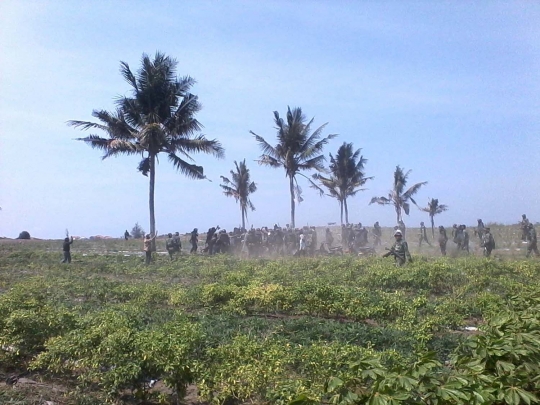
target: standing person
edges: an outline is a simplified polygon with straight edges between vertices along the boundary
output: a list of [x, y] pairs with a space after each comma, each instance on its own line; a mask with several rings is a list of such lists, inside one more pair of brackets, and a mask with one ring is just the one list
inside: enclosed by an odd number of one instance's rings
[[70, 248], [74, 240], [72, 235], [71, 238], [66, 237], [64, 240], [63, 245], [63, 258], [62, 263], [71, 263], [71, 259]]
[[156, 239], [157, 231], [153, 237], [149, 234], [146, 235], [144, 240], [143, 243], [143, 249], [145, 253], [145, 264], [148, 265], [150, 264], [152, 257], [152, 242]]
[[381, 244], [382, 231], [378, 221], [374, 223], [373, 232], [375, 238], [374, 242], [374, 246], [382, 245]]
[[166, 249], [170, 257], [171, 262], [173, 260], [173, 256], [175, 252], [175, 244], [172, 233], [168, 233], [168, 237], [166, 241]]
[[419, 242], [419, 246], [420, 248], [424, 240], [430, 247], [431, 245], [427, 237], [427, 230], [425, 225], [424, 222], [421, 222], [420, 225]]
[[198, 230], [197, 228], [193, 228], [195, 229], [191, 232], [190, 241], [192, 247], [190, 251], [190, 253], [197, 253], [198, 245], [198, 236], [199, 238]]
[[446, 248], [448, 240], [448, 239], [445, 228], [443, 226], [439, 226], [439, 236], [438, 240], [442, 256], [446, 256]]
[[126, 230], [124, 234], [124, 237], [126, 241], [128, 240], [130, 235], [128, 231]]
[[298, 255], [301, 256], [305, 256], [306, 254], [306, 242], [305, 237], [303, 233], [300, 233], [299, 238], [299, 246]]
[[326, 228], [325, 235], [325, 241], [327, 245], [328, 248], [331, 248], [333, 243], [334, 239], [333, 235], [330, 229], [331, 228]]
[[396, 266], [404, 266], [407, 262], [412, 263], [412, 259], [409, 251], [407, 242], [403, 238], [402, 231], [398, 229], [394, 232], [395, 241], [393, 245], [387, 253], [382, 256], [387, 257], [393, 255], [395, 259]]
[[486, 229], [482, 220], [483, 219], [478, 219], [477, 222], [478, 222], [477, 227], [474, 233], [479, 237], [480, 241], [482, 241], [485, 230]]
[[490, 228], [486, 226], [483, 230], [482, 241], [481, 245], [484, 249], [483, 254], [484, 252], [484, 257], [490, 257], [492, 250], [495, 249], [495, 242], [493, 237], [491, 233], [490, 232]]
[[172, 239], [173, 239], [174, 247], [174, 251], [179, 254], [180, 254], [182, 246], [180, 237], [179, 232], [175, 232], [175, 234]]
[[528, 243], [526, 257], [530, 256], [531, 252], [534, 252], [536, 256], [539, 256], [540, 254], [537, 247], [537, 235], [536, 231], [534, 227], [530, 222], [527, 226], [527, 239]]
[[470, 253], [469, 244], [470, 240], [468, 232], [465, 225], [461, 225], [462, 229], [463, 238], [463, 242], [462, 249], [467, 251], [467, 253]]
[[526, 214], [522, 214], [522, 219], [520, 223], [521, 231], [522, 231], [522, 235], [521, 237], [522, 241], [527, 241], [528, 239], [529, 228], [530, 222], [528, 218], [527, 220]]

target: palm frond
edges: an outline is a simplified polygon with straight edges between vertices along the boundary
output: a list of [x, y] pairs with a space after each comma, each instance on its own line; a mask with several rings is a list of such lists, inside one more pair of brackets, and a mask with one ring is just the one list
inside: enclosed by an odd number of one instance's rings
[[370, 201], [370, 205], [374, 203], [376, 203], [382, 205], [386, 205], [393, 204], [392, 200], [388, 198], [384, 197], [373, 197]]
[[258, 135], [252, 131], [249, 132], [254, 136], [260, 147], [263, 153], [263, 154], [268, 155], [276, 159], [280, 158], [279, 157], [279, 154], [276, 149], [272, 146], [262, 137]]
[[278, 167], [282, 167], [283, 166], [281, 162], [274, 158], [268, 155], [262, 155], [259, 160], [255, 160], [261, 165], [264, 165], [276, 168]]
[[185, 137], [175, 138], [168, 141], [168, 145], [165, 147], [164, 151], [175, 153], [179, 152], [187, 154], [189, 157], [189, 153], [202, 153], [211, 154], [218, 158], [224, 158], [224, 149], [219, 141], [215, 139], [210, 140], [201, 134], [193, 138]]
[[168, 156], [169, 160], [173, 165], [176, 169], [189, 178], [196, 179], [206, 179], [206, 176], [204, 174], [203, 167], [188, 163], [173, 153], [169, 153]]
[[127, 63], [122, 61], [120, 64], [121, 64], [120, 71], [125, 80], [137, 91], [138, 87], [136, 79], [129, 67]]
[[417, 183], [410, 187], [407, 191], [402, 194], [402, 198], [405, 200], [411, 199], [411, 197], [415, 195], [420, 189], [423, 186], [427, 184], [427, 182], [420, 182], [422, 183]]

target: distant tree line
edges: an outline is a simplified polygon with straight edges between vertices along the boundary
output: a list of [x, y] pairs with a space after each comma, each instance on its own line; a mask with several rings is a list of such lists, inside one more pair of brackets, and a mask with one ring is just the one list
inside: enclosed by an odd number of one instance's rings
[[[192, 179], [206, 179], [203, 168], [195, 163], [192, 154], [197, 153], [211, 154], [219, 159], [224, 158], [224, 149], [217, 139], [208, 139], [200, 133], [202, 126], [195, 117], [201, 108], [198, 97], [190, 92], [195, 80], [189, 76], [178, 77], [176, 73], [178, 61], [157, 51], [153, 59], [143, 53], [140, 68], [134, 73], [126, 62], [120, 62], [120, 72], [131, 88], [129, 95], [117, 99], [115, 111], [95, 110], [91, 114], [98, 122], [71, 120], [68, 125], [85, 130], [100, 130], [101, 135], [92, 134], [78, 139], [103, 152], [103, 159], [120, 155], [134, 155], [140, 158], [137, 169], [144, 175], [149, 177], [149, 201], [150, 233], [155, 235], [155, 180], [158, 155], [165, 155], [169, 161], [179, 172]], [[298, 177], [304, 177], [319, 193], [336, 199], [340, 207], [341, 223], [349, 223], [348, 198], [355, 196], [372, 177], [366, 175], [365, 167], [368, 160], [361, 154], [361, 149], [355, 150], [353, 144], [345, 142], [340, 146], [335, 155], [329, 154], [329, 166], [325, 166], [324, 146], [337, 134], [322, 135], [327, 123], [312, 130], [314, 119], [308, 121], [299, 107], [288, 108], [284, 119], [274, 110], [277, 142], [273, 145], [263, 137], [250, 130], [262, 152], [257, 162], [261, 165], [283, 169], [288, 180], [290, 199], [290, 226], [295, 227], [296, 207], [303, 199]], [[257, 184], [252, 181], [245, 160], [235, 161], [229, 177], [221, 176], [223, 194], [235, 199], [240, 206], [242, 225], [244, 229], [248, 210], [256, 210], [249, 196], [257, 191]], [[410, 211], [410, 203], [417, 204], [413, 197], [428, 182], [420, 182], [406, 189], [410, 170], [406, 171], [397, 165], [392, 188], [388, 196], [372, 197], [370, 204], [390, 205], [394, 207], [398, 224], [403, 220], [403, 211], [407, 216]], [[432, 199], [426, 208], [420, 208], [429, 214], [433, 230], [434, 224], [433, 217], [447, 209], [446, 205], [439, 204], [437, 199]], [[144, 235], [144, 231], [137, 222], [131, 233], [134, 238]], [[304, 174], [315, 171], [310, 177]]]

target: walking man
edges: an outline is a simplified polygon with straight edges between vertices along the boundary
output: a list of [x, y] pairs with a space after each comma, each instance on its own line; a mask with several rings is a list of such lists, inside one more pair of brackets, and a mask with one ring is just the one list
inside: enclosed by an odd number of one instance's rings
[[446, 256], [446, 248], [448, 240], [448, 239], [445, 228], [441, 225], [440, 227], [439, 225], [439, 236], [438, 240], [442, 256]]
[[382, 256], [387, 257], [393, 255], [395, 259], [396, 266], [404, 266], [407, 262], [412, 263], [412, 259], [409, 251], [407, 242], [403, 238], [402, 231], [398, 229], [394, 233], [395, 241], [393, 245], [387, 253]]
[[528, 243], [526, 257], [530, 256], [531, 252], [534, 252], [536, 256], [539, 256], [540, 254], [537, 247], [537, 236], [536, 231], [534, 227], [530, 222], [527, 226], [528, 233], [527, 234], [527, 239]]
[[191, 233], [190, 240], [192, 247], [190, 251], [190, 253], [197, 253], [198, 247], [198, 236], [199, 236], [197, 227], [196, 229], [195, 227], [194, 229]]
[[420, 224], [419, 242], [419, 246], [420, 248], [424, 240], [430, 247], [431, 245], [427, 237], [427, 230], [423, 221]]
[[486, 226], [483, 230], [482, 241], [481, 245], [484, 249], [483, 254], [484, 252], [484, 257], [490, 257], [492, 250], [495, 249], [495, 242], [493, 236], [490, 232], [490, 228]]

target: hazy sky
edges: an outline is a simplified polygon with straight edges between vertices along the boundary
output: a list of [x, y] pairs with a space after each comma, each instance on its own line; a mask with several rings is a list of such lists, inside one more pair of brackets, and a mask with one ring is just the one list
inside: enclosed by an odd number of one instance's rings
[[[67, 227], [73, 235], [89, 236], [98, 234], [118, 236], [138, 222], [148, 230], [148, 179], [137, 171], [138, 158], [122, 157], [101, 161], [99, 152], [73, 139], [87, 134], [65, 125], [69, 119], [90, 120], [92, 109], [113, 109], [115, 98], [130, 89], [119, 74], [119, 61], [126, 61], [136, 71], [143, 52], [153, 55], [157, 49], [179, 60], [179, 75], [189, 74], [198, 81], [193, 90], [204, 106], [198, 117], [208, 138], [219, 138], [226, 150], [226, 160], [194, 155], [213, 182], [190, 180], [175, 172], [163, 157], [156, 174], [156, 219], [159, 232], [205, 229], [216, 224], [228, 229], [240, 224], [240, 211], [234, 200], [222, 195], [219, 176], [228, 174], [235, 160], [245, 159], [260, 190], [251, 198], [257, 210], [249, 215], [249, 223], [258, 226], [289, 223], [288, 183], [283, 171], [259, 166], [254, 162], [261, 153], [249, 129], [275, 143], [273, 110], [285, 114], [287, 106], [300, 106], [316, 126], [328, 122], [326, 133], [338, 133], [325, 151], [334, 153], [343, 141], [353, 142], [368, 160], [365, 172], [376, 179], [366, 184], [367, 189], [349, 202], [350, 220], [371, 225], [377, 220], [388, 227], [396, 222], [393, 208], [367, 204], [372, 196], [388, 194], [396, 164], [412, 170], [410, 182], [429, 181], [416, 197], [421, 206], [434, 196], [451, 208], [436, 219], [447, 226], [455, 222], [473, 224], [477, 218], [513, 224], [526, 212], [532, 220], [540, 220], [538, 172], [540, 137], [540, 2], [531, 1], [386, 1], [151, 1], [1, 0], [0, 9], [0, 236], [16, 237], [23, 229], [37, 237], [60, 238]], [[339, 206], [334, 199], [322, 198], [303, 181], [304, 201], [297, 209], [297, 225], [339, 222]], [[405, 223], [413, 227], [428, 216], [414, 208]]]

